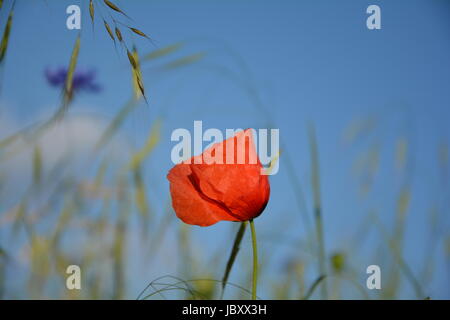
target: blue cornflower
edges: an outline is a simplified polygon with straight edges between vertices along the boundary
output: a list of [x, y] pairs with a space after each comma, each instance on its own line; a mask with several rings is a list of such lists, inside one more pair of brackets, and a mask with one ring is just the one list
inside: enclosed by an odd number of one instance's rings
[[[74, 91], [84, 91], [91, 92], [95, 93], [101, 91], [101, 86], [97, 83], [95, 81], [96, 74], [95, 70], [91, 69], [89, 70], [76, 70], [73, 77], [73, 81], [72, 85]], [[68, 71], [67, 67], [61, 67], [55, 70], [52, 70], [48, 68], [45, 71], [45, 76], [49, 84], [54, 87], [64, 87]]]

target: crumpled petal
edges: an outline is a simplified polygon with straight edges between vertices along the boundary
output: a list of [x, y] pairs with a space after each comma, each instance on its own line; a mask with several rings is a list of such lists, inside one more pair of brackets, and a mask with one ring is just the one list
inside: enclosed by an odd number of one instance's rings
[[[221, 220], [232, 221], [245, 221], [255, 218], [261, 214], [268, 202], [270, 193], [270, 187], [267, 175], [261, 175], [262, 166], [257, 156], [251, 131], [247, 130], [238, 132], [234, 137], [214, 145], [201, 155], [192, 158], [187, 162], [176, 165], [168, 174], [173, 207], [178, 217], [186, 223], [203, 226], [211, 225]], [[195, 163], [194, 158], [202, 157], [206, 154], [211, 154], [211, 149], [223, 148], [223, 164], [199, 164]], [[242, 165], [237, 163], [237, 140], [246, 136], [250, 138], [245, 145], [245, 161]], [[234, 164], [226, 164], [226, 145], [234, 141]], [[249, 163], [252, 157], [256, 159], [255, 163]]]
[[[199, 185], [201, 192], [210, 198], [217, 200], [225, 206], [237, 217], [242, 221], [249, 220], [258, 216], [264, 209], [268, 201], [270, 192], [270, 188], [267, 175], [261, 175], [262, 166], [257, 157], [252, 135], [249, 135], [250, 141], [246, 144], [245, 151], [250, 159], [254, 155], [258, 162], [254, 164], [249, 164], [249, 159], [246, 160], [244, 164], [237, 164], [236, 151], [235, 153], [235, 164], [217, 164], [213, 165], [203, 164], [191, 164], [191, 169], [199, 181]], [[212, 148], [221, 147], [233, 139], [237, 147], [237, 139], [242, 138], [249, 130], [238, 132], [233, 138], [228, 139], [224, 142], [212, 146]]]
[[182, 164], [177, 165], [171, 169], [168, 175], [168, 178], [170, 182], [170, 190], [172, 198], [172, 205], [178, 217], [184, 222], [191, 225], [208, 226], [216, 223], [221, 220], [234, 221], [238, 221], [238, 219], [228, 214], [228, 212], [221, 206], [208, 199], [200, 193], [193, 183], [192, 178], [192, 172], [189, 164]]

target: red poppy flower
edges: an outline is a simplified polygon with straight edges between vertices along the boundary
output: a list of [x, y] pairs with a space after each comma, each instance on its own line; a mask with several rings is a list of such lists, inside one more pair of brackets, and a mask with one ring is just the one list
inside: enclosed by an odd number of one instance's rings
[[[233, 137], [212, 146], [201, 154], [174, 166], [169, 172], [167, 177], [170, 182], [170, 189], [173, 207], [178, 217], [184, 222], [188, 224], [203, 226], [208, 226], [223, 220], [228, 221], [247, 221], [260, 215], [264, 209], [269, 199], [270, 187], [267, 175], [262, 174], [263, 167], [257, 155], [253, 140], [252, 130], [248, 129], [239, 132]], [[216, 158], [213, 163], [210, 158]]]

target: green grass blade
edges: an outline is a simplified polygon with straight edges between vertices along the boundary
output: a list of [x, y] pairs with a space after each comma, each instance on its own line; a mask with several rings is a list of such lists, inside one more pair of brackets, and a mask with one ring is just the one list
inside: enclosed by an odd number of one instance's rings
[[315, 290], [319, 285], [326, 277], [325, 275], [321, 275], [316, 279], [308, 290], [304, 297], [303, 296], [302, 300], [307, 300], [311, 297]]
[[160, 141], [161, 125], [161, 121], [157, 120], [151, 129], [149, 135], [145, 144], [140, 150], [133, 155], [129, 165], [130, 170], [135, 170], [139, 168], [144, 160], [149, 156], [159, 142]]
[[115, 117], [110, 123], [96, 145], [96, 149], [99, 149], [106, 144], [120, 127], [123, 123], [127, 117], [134, 109], [137, 105], [138, 100], [132, 98], [123, 106]]
[[78, 59], [79, 52], [80, 48], [80, 37], [79, 34], [75, 42], [75, 43], [70, 60], [65, 86], [65, 98], [69, 103], [73, 96], [73, 79]]
[[[315, 131], [314, 126], [310, 124], [309, 129], [310, 150], [311, 158], [311, 168], [312, 172], [311, 181], [313, 193], [314, 205], [314, 213], [316, 225], [316, 232], [318, 244], [319, 273], [322, 275], [326, 275], [326, 263], [325, 250], [323, 228], [323, 223], [321, 205], [320, 182], [320, 176], [319, 161], [317, 143]], [[321, 298], [325, 300], [328, 296], [326, 283], [325, 282], [321, 289]]]
[[153, 60], [167, 55], [177, 51], [185, 44], [181, 42], [179, 42], [153, 51], [142, 58], [142, 62], [143, 61]]
[[41, 150], [38, 145], [34, 148], [33, 155], [33, 183], [34, 185], [38, 185], [41, 181], [42, 173], [42, 155]]
[[199, 61], [199, 60], [203, 59], [206, 54], [205, 52], [200, 52], [195, 54], [194, 54], [183, 57], [170, 62], [164, 65], [162, 68], [168, 70], [179, 68], [188, 65], [192, 64]]
[[240, 245], [244, 236], [247, 223], [248, 222], [242, 222], [238, 231], [236, 235], [232, 250], [227, 263], [226, 266], [224, 275], [222, 279], [222, 289], [221, 298], [223, 298], [224, 293], [227, 282], [233, 265], [240, 249]]

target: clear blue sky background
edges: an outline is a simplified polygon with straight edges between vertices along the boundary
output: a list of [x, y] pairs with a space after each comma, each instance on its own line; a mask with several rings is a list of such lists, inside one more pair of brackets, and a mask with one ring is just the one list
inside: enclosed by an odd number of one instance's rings
[[[438, 162], [438, 146], [450, 139], [450, 3], [444, 0], [410, 1], [254, 1], [115, 1], [133, 19], [130, 23], [154, 38], [157, 48], [185, 40], [187, 46], [177, 55], [206, 52], [205, 59], [196, 67], [163, 73], [156, 62], [142, 66], [149, 99], [149, 108], [143, 105], [132, 115], [123, 132], [134, 145], [139, 146], [147, 134], [147, 128], [159, 115], [164, 114], [162, 142], [149, 163], [148, 184], [154, 187], [149, 191], [157, 209], [162, 210], [168, 195], [168, 184], [164, 176], [170, 167], [170, 132], [179, 127], [191, 129], [195, 120], [203, 120], [204, 127], [227, 128], [266, 127], [268, 121], [242, 88], [216, 72], [217, 67], [226, 67], [247, 77], [250, 84], [257, 90], [274, 126], [280, 129], [281, 138], [291, 158], [304, 193], [307, 207], [311, 208], [310, 168], [307, 123], [313, 123], [317, 130], [322, 182], [322, 199], [327, 252], [346, 250], [355, 242], [352, 237], [369, 212], [376, 211], [386, 226], [392, 226], [399, 190], [404, 183], [411, 185], [412, 198], [406, 224], [405, 258], [413, 271], [420, 273], [427, 251], [427, 242], [430, 236], [430, 208], [437, 207], [442, 210], [441, 231], [448, 236], [449, 185]], [[43, 73], [45, 67], [67, 65], [77, 32], [67, 30], [65, 8], [70, 4], [79, 4], [82, 9], [82, 39], [79, 66], [96, 68], [103, 91], [97, 95], [80, 95], [73, 107], [72, 113], [93, 112], [110, 119], [131, 96], [131, 84], [127, 58], [120, 49], [116, 51], [98, 18], [93, 34], [86, 1], [22, 1], [18, 0], [7, 60], [3, 74], [0, 116], [13, 117], [23, 125], [57, 107], [59, 92], [47, 85]], [[289, 238], [299, 239], [305, 231], [289, 180], [289, 174], [282, 156], [279, 173], [271, 178], [272, 188], [271, 200], [265, 212], [256, 222], [262, 238], [281, 233]], [[373, 145], [380, 145], [380, 166], [375, 176], [372, 191], [365, 197], [361, 196], [359, 179], [353, 169], [356, 157]], [[364, 286], [365, 268], [370, 264], [384, 265], [373, 254], [383, 240], [374, 226], [353, 264]], [[438, 298], [449, 298], [449, 271], [444, 259], [444, 249], [441, 244], [437, 250], [437, 269], [426, 291]], [[229, 239], [229, 224], [221, 224], [207, 229], [194, 228], [197, 241], [210, 240], [210, 250], [223, 249], [225, 239]], [[352, 145], [346, 144], [342, 134], [353, 122], [370, 116], [376, 119], [377, 127]], [[407, 173], [395, 169], [395, 145], [399, 138], [408, 139], [409, 163]], [[366, 27], [366, 7], [377, 3], [382, 9], [382, 30], [369, 31]], [[261, 239], [263, 255], [287, 259], [297, 251]], [[141, 53], [148, 53], [156, 47], [133, 34], [126, 34], [126, 39], [133, 39]], [[152, 279], [164, 270], [155, 270], [140, 278]], [[135, 292], [142, 287], [142, 281], [134, 281], [130, 291]], [[407, 288], [403, 297], [415, 297]], [[7, 12], [3, 9], [0, 19], [4, 23]], [[273, 266], [273, 273], [279, 273], [281, 266]], [[136, 272], [145, 272], [145, 267], [138, 266]]]

